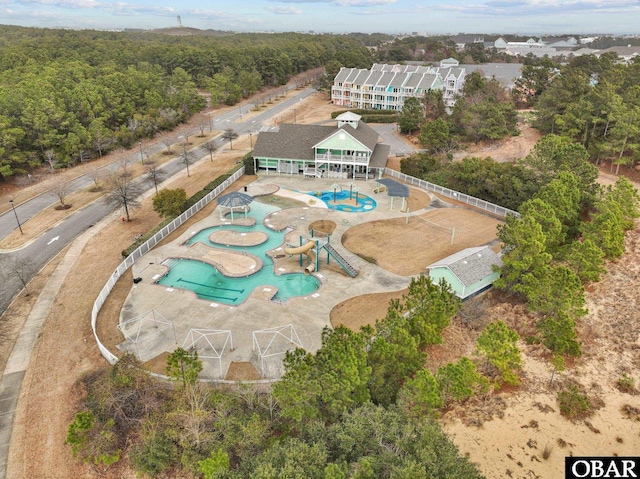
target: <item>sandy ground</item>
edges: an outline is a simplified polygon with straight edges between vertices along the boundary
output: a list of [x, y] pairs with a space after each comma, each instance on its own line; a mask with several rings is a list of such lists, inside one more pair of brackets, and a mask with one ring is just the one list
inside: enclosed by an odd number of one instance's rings
[[[581, 337], [585, 343], [585, 356], [553, 383], [557, 384], [570, 376], [581, 382], [592, 395], [601, 397], [605, 405], [587, 422], [572, 423], [558, 416], [554, 386], [548, 387], [550, 372], [545, 360], [534, 347], [521, 345], [526, 352], [525, 375], [522, 388], [492, 395], [445, 414], [443, 422], [463, 452], [468, 454], [488, 477], [560, 477], [564, 455], [570, 454], [636, 454], [640, 448], [639, 423], [622, 417], [621, 404], [638, 404], [637, 398], [617, 392], [612, 383], [625, 371], [637, 376], [639, 343], [637, 305], [640, 300], [639, 289], [622, 286], [638, 282], [640, 243], [637, 229], [628, 239], [629, 251], [619, 262], [610, 264], [610, 272], [602, 282], [590, 288], [588, 296], [591, 312], [581, 323]], [[146, 199], [141, 210], [134, 211], [132, 223], [113, 222], [89, 243], [62, 288], [43, 328], [26, 376], [17, 413], [8, 471], [8, 478], [44, 478], [99, 477], [95, 471], [74, 459], [64, 441], [67, 427], [80, 399], [76, 383], [84, 374], [107, 366], [94, 344], [89, 322], [93, 300], [121, 258], [120, 253], [136, 235], [145, 231], [158, 221]], [[355, 328], [384, 316], [390, 295], [357, 298], [337, 306], [331, 316], [333, 324], [346, 323]], [[204, 162], [194, 168], [190, 179], [180, 175], [170, 187], [185, 187], [189, 193], [196, 191], [248, 151], [248, 139], [238, 139], [232, 151], [217, 153], [214, 163]], [[445, 346], [431, 348], [429, 355], [435, 362], [452, 360], [461, 354], [470, 354], [479, 326], [457, 319], [445, 334]], [[516, 304], [489, 301], [477, 315], [485, 321], [501, 317], [520, 330], [526, 330], [528, 318]], [[326, 97], [320, 97], [316, 104], [307, 109], [297, 105], [297, 121], [313, 122], [316, 115], [328, 116]], [[14, 327], [9, 329], [9, 335], [18, 328], [33, 298], [21, 296], [7, 313]], [[117, 287], [103, 311], [115, 314], [129, 289], [128, 283], [120, 292]], [[34, 294], [39, 290], [51, 268], [47, 268], [31, 283]], [[125, 471], [118, 470], [108, 477], [135, 477]], [[549, 460], [541, 459], [545, 445], [552, 448]], [[482, 156], [493, 155], [500, 151], [496, 148]], [[16, 189], [2, 193], [18, 195]], [[414, 226], [429, 224], [416, 220]], [[404, 253], [405, 260], [413, 257]]]
[[425, 272], [428, 265], [465, 248], [487, 244], [496, 240], [496, 228], [501, 222], [489, 216], [464, 208], [456, 207], [432, 210], [418, 217], [411, 217], [408, 223], [402, 218], [376, 221], [355, 226], [343, 234], [343, 244], [346, 248], [364, 258], [370, 258], [378, 265], [385, 269], [404, 276], [416, 275]]

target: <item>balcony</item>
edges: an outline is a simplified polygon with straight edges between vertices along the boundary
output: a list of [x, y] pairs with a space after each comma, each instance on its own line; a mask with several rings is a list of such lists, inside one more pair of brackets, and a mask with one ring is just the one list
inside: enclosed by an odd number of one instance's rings
[[357, 165], [367, 165], [369, 162], [369, 157], [366, 155], [344, 155], [324, 153], [325, 154], [316, 154], [315, 159], [316, 163], [340, 163], [345, 164], [345, 163]]

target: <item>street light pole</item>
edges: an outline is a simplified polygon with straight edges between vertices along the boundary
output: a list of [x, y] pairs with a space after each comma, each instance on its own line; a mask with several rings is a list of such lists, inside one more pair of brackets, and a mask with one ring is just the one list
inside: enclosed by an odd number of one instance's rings
[[24, 235], [23, 231], [21, 227], [21, 223], [20, 222], [15, 208], [14, 201], [15, 200], [11, 199], [9, 201], [11, 205], [20, 231], [22, 235]]
[[253, 147], [252, 136], [252, 132], [249, 132], [250, 140], [250, 148], [252, 151]]
[[145, 165], [144, 164], [144, 155], [142, 145], [142, 141], [139, 141], [139, 147], [141, 158], [141, 164]]

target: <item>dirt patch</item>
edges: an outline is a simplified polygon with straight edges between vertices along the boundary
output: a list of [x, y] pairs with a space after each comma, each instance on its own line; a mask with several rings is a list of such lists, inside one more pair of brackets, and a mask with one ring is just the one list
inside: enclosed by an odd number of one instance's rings
[[309, 232], [313, 231], [315, 236], [320, 236], [325, 237], [328, 235], [332, 234], [336, 227], [337, 226], [335, 222], [331, 220], [319, 220], [311, 223], [308, 228]]
[[232, 362], [229, 367], [226, 378], [224, 379], [236, 381], [247, 380], [256, 380], [260, 379], [260, 375], [255, 368], [250, 362]]
[[426, 267], [432, 263], [466, 248], [486, 244], [496, 240], [497, 225], [502, 222], [488, 216], [464, 208], [444, 208], [434, 210], [419, 216], [411, 216], [407, 225], [405, 218], [400, 218], [370, 222], [352, 227], [342, 237], [343, 245], [352, 252], [394, 273], [405, 276], [426, 272]]
[[375, 294], [367, 294], [354, 297], [340, 303], [334, 307], [330, 314], [330, 320], [333, 327], [343, 325], [355, 331], [359, 331], [362, 326], [369, 325], [375, 325], [376, 321], [382, 319], [386, 316], [389, 304], [392, 299], [400, 299], [409, 290], [405, 289], [404, 290], [392, 292]]
[[461, 160], [467, 157], [490, 157], [497, 162], [512, 162], [520, 158], [526, 157], [531, 151], [537, 142], [542, 136], [538, 130], [525, 123], [519, 123], [520, 136], [509, 137], [493, 142], [484, 142], [477, 144], [468, 145], [465, 150], [454, 153], [454, 160]]

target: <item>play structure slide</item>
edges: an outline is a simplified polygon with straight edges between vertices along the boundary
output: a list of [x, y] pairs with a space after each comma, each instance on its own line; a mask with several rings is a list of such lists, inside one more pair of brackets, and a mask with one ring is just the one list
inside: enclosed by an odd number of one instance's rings
[[309, 241], [309, 242], [301, 246], [297, 247], [287, 247], [283, 248], [284, 253], [289, 255], [300, 254], [307, 254], [310, 250], [316, 246], [316, 245], [315, 241]]
[[284, 253], [289, 255], [300, 254], [305, 254], [310, 258], [311, 262], [305, 269], [305, 273], [309, 274], [315, 271], [315, 256], [312, 252], [312, 249], [316, 247], [316, 242], [311, 240], [307, 243], [301, 246], [297, 247], [287, 247], [283, 248]]

